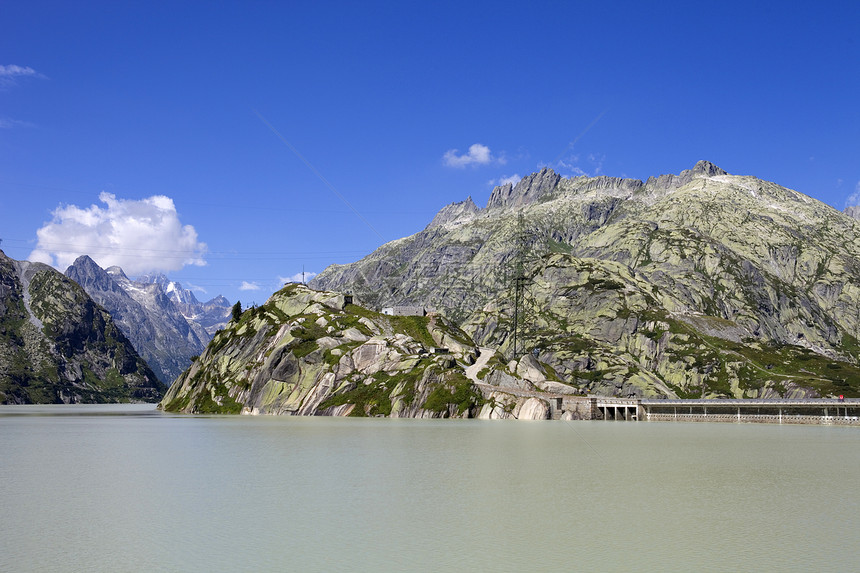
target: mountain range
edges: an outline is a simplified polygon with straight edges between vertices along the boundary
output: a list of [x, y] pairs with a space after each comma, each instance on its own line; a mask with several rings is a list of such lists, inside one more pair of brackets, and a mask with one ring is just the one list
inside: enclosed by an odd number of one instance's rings
[[80, 284], [95, 301], [109, 311], [120, 328], [151, 367], [161, 381], [168, 385], [191, 364], [191, 358], [201, 353], [215, 332], [226, 324], [230, 311], [230, 302], [220, 296], [201, 304], [192, 292], [162, 275], [146, 275], [135, 280], [129, 279], [120, 267], [114, 266], [102, 270], [89, 256], [82, 255], [65, 272], [66, 276]]
[[[525, 404], [541, 392], [660, 397], [750, 398], [860, 395], [860, 221], [801, 193], [751, 176], [732, 175], [705, 160], [691, 169], [642, 181], [604, 176], [563, 178], [549, 168], [494, 189], [484, 209], [470, 199], [443, 207], [423, 231], [386, 244], [357, 263], [331, 266], [310, 281], [311, 291], [286, 286], [259, 309], [230, 323], [174, 386], [161, 405], [181, 411], [227, 411], [429, 416], [462, 415], [541, 417], [549, 409]], [[425, 309], [429, 316], [395, 317], [412, 321], [408, 333], [378, 312], [396, 308]], [[433, 366], [423, 358], [444, 340], [458, 341], [450, 359]], [[339, 292], [356, 304], [325, 306]], [[366, 364], [367, 355], [379, 358], [375, 366]], [[444, 323], [447, 337], [433, 330]]]
[[[637, 180], [601, 176], [564, 178], [548, 168], [493, 190], [485, 208], [469, 199], [443, 207], [422, 231], [388, 243], [356, 263], [330, 266], [308, 285], [287, 285], [265, 304], [229, 321], [232, 307], [222, 296], [201, 304], [191, 291], [159, 274], [131, 279], [118, 267], [102, 269], [87, 256], [79, 257], [63, 276], [44, 265], [1, 258], [0, 399], [12, 403], [147, 400], [159, 397], [166, 383], [178, 379], [162, 404], [167, 410], [419, 416], [449, 415], [542, 416], [546, 409], [531, 401], [534, 392], [670, 397], [802, 397], [860, 394], [860, 213], [850, 208], [843, 213], [799, 192], [750, 176], [735, 176], [703, 160], [682, 173]], [[388, 317], [404, 311], [427, 316]]]
[[0, 250], [0, 404], [54, 403], [137, 402], [153, 402], [160, 399], [167, 387], [156, 376], [115, 323], [108, 312], [92, 300], [80, 286], [51, 267], [40, 263], [12, 260]]

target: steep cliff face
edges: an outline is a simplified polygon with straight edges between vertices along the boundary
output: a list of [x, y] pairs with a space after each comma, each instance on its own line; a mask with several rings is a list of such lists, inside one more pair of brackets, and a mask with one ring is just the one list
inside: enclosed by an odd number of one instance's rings
[[371, 307], [413, 304], [432, 306], [463, 325], [478, 344], [496, 347], [512, 357], [514, 275], [524, 279], [520, 348], [547, 363], [561, 381], [596, 392], [617, 395], [738, 396], [857, 393], [860, 309], [860, 222], [800, 193], [752, 177], [733, 176], [705, 161], [678, 175], [664, 175], [643, 181], [605, 177], [562, 179], [547, 169], [524, 179], [517, 185], [496, 188], [487, 206], [386, 245], [356, 263], [329, 268], [311, 281], [312, 286], [349, 292]]
[[519, 376], [507, 374], [509, 368], [491, 351], [486, 351], [477, 363], [480, 352], [467, 335], [440, 317], [404, 317], [383, 315], [346, 302], [344, 295], [314, 291], [302, 285], [290, 285], [275, 294], [262, 306], [250, 309], [217, 335], [196, 362], [173, 384], [159, 407], [167, 411], [263, 414], [417, 417], [511, 417], [546, 418], [550, 410], [547, 402], [522, 393], [526, 390], [536, 390], [537, 386]]
[[131, 344], [113, 322], [109, 313], [93, 301], [81, 287], [47, 265], [11, 260], [0, 250], [0, 403], [14, 404], [39, 403], [157, 402], [167, 389], [138, 355]]
[[169, 384], [186, 368], [191, 364], [191, 357], [201, 353], [210, 337], [202, 327], [189, 323], [172, 302], [161, 284], [131, 281], [118, 266], [103, 270], [89, 256], [81, 256], [66, 271], [65, 275], [80, 284], [93, 299], [111, 313], [115, 322], [151, 367], [161, 381]]
[[516, 208], [534, 203], [555, 190], [559, 183], [561, 177], [548, 168], [544, 168], [540, 172], [529, 175], [521, 179], [515, 186], [509, 183], [495, 188], [488, 201], [487, 209], [502, 208]]

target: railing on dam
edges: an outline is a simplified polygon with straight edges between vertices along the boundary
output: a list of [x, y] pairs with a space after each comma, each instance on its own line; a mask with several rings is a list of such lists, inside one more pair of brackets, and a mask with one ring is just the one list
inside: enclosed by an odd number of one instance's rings
[[833, 398], [792, 400], [788, 399], [689, 399], [682, 400], [598, 397], [585, 398], [590, 402], [591, 419], [622, 421], [698, 421], [721, 422], [750, 422], [796, 424], [860, 425], [860, 399], [837, 399]]
[[860, 425], [860, 399], [807, 399], [795, 400], [778, 398], [780, 399], [711, 399], [665, 400], [640, 400], [643, 419], [651, 421], [704, 421], [821, 424]]

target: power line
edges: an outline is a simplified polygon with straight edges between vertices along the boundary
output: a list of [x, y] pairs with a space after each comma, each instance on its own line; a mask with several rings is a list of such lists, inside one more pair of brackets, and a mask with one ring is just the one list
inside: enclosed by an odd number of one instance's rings
[[[288, 207], [279, 207], [275, 205], [258, 206], [251, 204], [241, 207], [245, 211], [283, 212], [290, 213], [314, 213], [330, 215], [335, 214], [355, 214], [353, 210], [339, 210], [328, 208], [303, 208], [292, 205]], [[94, 193], [90, 190], [81, 191], [74, 189], [30, 183], [16, 182], [0, 179], [0, 185], [6, 185], [13, 187], [50, 190], [70, 194], [92, 197]], [[182, 206], [191, 205], [226, 208], [232, 211], [236, 205], [232, 203], [178, 199], [168, 196], [174, 203]], [[426, 211], [413, 210], [369, 209], [362, 209], [363, 213], [386, 215], [426, 215]], [[131, 191], [132, 195], [139, 196], [165, 195], [165, 192], [149, 191], [143, 193]], [[122, 200], [137, 201], [137, 199], [126, 199]], [[110, 191], [112, 195], [118, 191]]]
[[269, 257], [284, 257], [291, 256], [304, 257], [328, 255], [352, 255], [366, 252], [366, 250], [301, 251], [211, 251], [195, 252], [187, 250], [175, 249], [158, 249], [154, 248], [117, 246], [100, 244], [90, 245], [70, 243], [50, 242], [39, 242], [33, 246], [30, 240], [5, 238], [6, 242], [21, 243], [36, 248], [67, 252], [75, 251], [86, 252], [104, 252], [118, 254], [152, 253], [160, 256], [174, 254], [185, 254], [176, 258], [184, 258], [188, 256], [209, 256], [226, 258], [231, 257], [245, 259], [250, 256]]

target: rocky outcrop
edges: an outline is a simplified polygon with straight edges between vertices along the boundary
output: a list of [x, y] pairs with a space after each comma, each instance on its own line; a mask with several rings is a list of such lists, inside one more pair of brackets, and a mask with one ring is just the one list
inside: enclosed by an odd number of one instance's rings
[[[264, 305], [248, 310], [216, 335], [206, 350], [173, 384], [159, 407], [169, 412], [412, 417], [508, 417], [545, 418], [549, 407], [532, 383], [509, 376], [511, 382], [496, 370], [508, 368], [497, 361], [488, 363], [494, 352], [481, 354], [467, 335], [439, 316], [405, 317], [383, 315], [346, 302], [344, 295], [311, 290], [303, 285], [293, 284], [274, 294]], [[523, 395], [518, 385], [532, 391]], [[481, 367], [480, 379], [473, 366]]]
[[689, 183], [696, 177], [713, 177], [723, 175], [729, 175], [726, 171], [707, 161], [703, 161], [697, 162], [691, 170], [683, 170], [678, 176], [671, 174], [665, 174], [658, 177], [652, 177], [648, 179], [645, 185], [646, 187], [658, 190], [669, 190], [679, 188]]
[[54, 403], [147, 402], [157, 402], [166, 390], [113, 321], [109, 313], [91, 299], [81, 287], [47, 265], [11, 260], [0, 250], [0, 404]]
[[545, 168], [539, 172], [532, 174], [521, 179], [516, 185], [506, 184], [495, 188], [492, 192], [487, 205], [487, 209], [502, 208], [516, 208], [531, 204], [555, 190], [561, 177], [551, 169]]
[[444, 207], [438, 212], [426, 229], [448, 225], [465, 223], [473, 219], [480, 211], [473, 201], [469, 196], [466, 201], [451, 204]]
[[860, 219], [860, 206], [853, 205], [845, 208], [843, 212], [850, 217], [854, 219]]

